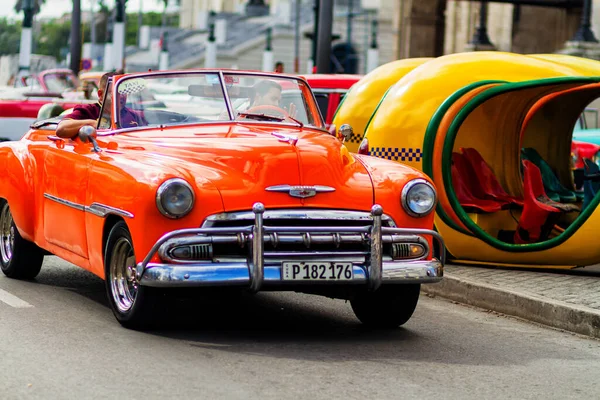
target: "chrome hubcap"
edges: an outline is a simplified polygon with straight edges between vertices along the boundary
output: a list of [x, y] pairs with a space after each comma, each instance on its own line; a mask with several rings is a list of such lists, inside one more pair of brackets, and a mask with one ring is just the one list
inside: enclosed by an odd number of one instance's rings
[[2, 260], [5, 265], [9, 263], [12, 258], [13, 254], [15, 233], [15, 228], [13, 222], [12, 215], [9, 208], [8, 203], [5, 203], [0, 214], [0, 241], [1, 239], [0, 247], [0, 253]]
[[130, 310], [133, 305], [138, 289], [138, 284], [135, 271], [135, 258], [131, 242], [126, 238], [123, 237], [118, 239], [113, 247], [110, 266], [109, 270], [110, 274], [109, 278], [110, 280], [112, 297], [116, 305], [120, 312], [126, 312]]

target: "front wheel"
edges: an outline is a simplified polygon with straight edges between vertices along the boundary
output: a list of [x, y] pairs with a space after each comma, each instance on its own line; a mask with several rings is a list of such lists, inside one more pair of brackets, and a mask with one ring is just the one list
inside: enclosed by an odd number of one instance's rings
[[366, 292], [358, 294], [355, 298], [351, 300], [351, 306], [357, 318], [365, 325], [378, 328], [395, 328], [404, 324], [410, 319], [415, 309], [418, 302], [420, 290], [420, 284], [409, 284], [407, 285], [395, 285], [383, 286], [373, 292]]
[[110, 230], [105, 251], [105, 283], [108, 299], [116, 319], [125, 327], [133, 329], [148, 329], [152, 324], [157, 301], [156, 292], [151, 288], [139, 286], [136, 275], [136, 261], [131, 236], [125, 223], [121, 220]]
[[44, 255], [44, 251], [33, 243], [23, 238], [20, 234], [13, 220], [9, 205], [6, 200], [0, 200], [0, 266], [4, 274], [8, 277], [18, 279], [32, 279], [36, 277], [40, 271], [43, 263]]

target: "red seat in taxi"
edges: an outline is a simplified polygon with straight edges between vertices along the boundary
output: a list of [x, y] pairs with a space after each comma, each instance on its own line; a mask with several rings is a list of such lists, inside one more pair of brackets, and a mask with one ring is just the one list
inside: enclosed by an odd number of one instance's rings
[[465, 208], [477, 212], [490, 213], [500, 211], [506, 203], [484, 198], [485, 194], [482, 189], [478, 184], [476, 175], [463, 155], [453, 151], [452, 158], [452, 179], [454, 189], [460, 204]]
[[484, 198], [523, 207], [523, 200], [508, 194], [499, 183], [493, 171], [476, 149], [472, 148], [461, 148], [465, 160], [469, 163], [484, 194]]

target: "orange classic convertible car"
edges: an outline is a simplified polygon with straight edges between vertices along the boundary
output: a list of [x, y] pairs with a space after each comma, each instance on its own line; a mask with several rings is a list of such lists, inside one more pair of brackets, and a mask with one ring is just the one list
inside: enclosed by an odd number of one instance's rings
[[[0, 236], [0, 259], [3, 272], [9, 277], [29, 279], [39, 274], [44, 255], [54, 254], [105, 279], [108, 299], [117, 320], [126, 327], [141, 329], [153, 322], [160, 295], [164, 288], [230, 286], [253, 292], [265, 290], [292, 290], [350, 300], [355, 314], [365, 324], [393, 327], [407, 322], [416, 307], [421, 283], [437, 282], [442, 278], [445, 248], [439, 235], [432, 230], [436, 192], [430, 180], [420, 171], [394, 162], [349, 153], [340, 138], [327, 133], [315, 99], [305, 79], [290, 76], [236, 71], [202, 70], [179, 72], [153, 72], [113, 77], [109, 82], [97, 127], [83, 127], [74, 140], [55, 137], [57, 119], [38, 121], [20, 141], [0, 144]], [[157, 106], [143, 101], [143, 90], [161, 83], [184, 89]]]

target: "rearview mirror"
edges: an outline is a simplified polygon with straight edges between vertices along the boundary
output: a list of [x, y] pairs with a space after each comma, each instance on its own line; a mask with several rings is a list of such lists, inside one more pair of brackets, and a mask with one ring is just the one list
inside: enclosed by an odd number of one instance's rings
[[93, 147], [95, 152], [100, 152], [101, 150], [98, 145], [96, 139], [97, 133], [95, 128], [89, 125], [85, 125], [79, 129], [78, 136], [80, 140], [84, 143], [92, 142]]

